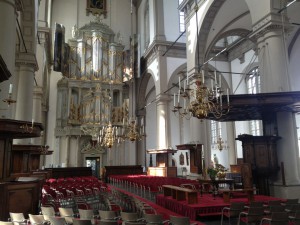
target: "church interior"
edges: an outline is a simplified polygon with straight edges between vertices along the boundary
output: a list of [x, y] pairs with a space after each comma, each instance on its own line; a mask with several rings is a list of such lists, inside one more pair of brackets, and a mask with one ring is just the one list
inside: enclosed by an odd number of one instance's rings
[[[144, 218], [142, 222], [135, 219], [135, 224], [151, 224], [145, 215], [152, 211], [168, 220], [167, 224], [215, 224], [230, 223], [230, 216], [240, 221], [239, 214], [248, 216], [251, 211], [245, 212], [245, 205], [251, 208], [252, 202], [264, 202], [264, 214], [258, 219], [264, 223], [272, 221], [272, 212], [266, 215], [272, 201], [280, 202], [286, 217], [281, 224], [298, 224], [300, 220], [300, 207], [296, 210], [300, 196], [300, 114], [300, 63], [300, 0], [68, 0], [0, 0], [0, 147], [0, 195], [3, 200], [0, 206], [0, 225], [9, 218], [12, 225], [17, 225], [26, 219], [13, 219], [13, 213], [21, 213], [33, 223], [32, 215], [44, 214], [43, 220], [55, 225], [61, 224], [53, 217], [59, 213], [64, 223], [79, 225], [84, 210], [92, 210], [92, 215], [87, 224], [104, 224], [100, 211], [110, 210], [118, 220], [108, 224], [132, 224], [124, 218], [126, 212], [135, 213]], [[73, 209], [79, 215], [71, 219], [62, 212], [61, 208]], [[243, 209], [236, 215], [223, 212], [242, 205]], [[52, 207], [55, 212], [47, 217], [44, 207]], [[179, 222], [177, 216], [188, 220]]]

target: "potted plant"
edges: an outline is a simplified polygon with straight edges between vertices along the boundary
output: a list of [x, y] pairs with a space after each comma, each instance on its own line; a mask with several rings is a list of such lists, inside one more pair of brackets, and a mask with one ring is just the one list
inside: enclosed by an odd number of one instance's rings
[[210, 178], [211, 180], [215, 180], [217, 175], [219, 171], [218, 172], [217, 168], [215, 168], [212, 166], [211, 166], [207, 168], [207, 174]]

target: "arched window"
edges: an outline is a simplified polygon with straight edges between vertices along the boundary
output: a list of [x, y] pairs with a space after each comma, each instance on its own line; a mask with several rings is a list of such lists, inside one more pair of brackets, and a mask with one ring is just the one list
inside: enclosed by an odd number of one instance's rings
[[[248, 94], [255, 94], [260, 93], [261, 89], [260, 81], [260, 77], [258, 67], [254, 67], [248, 74], [250, 75], [247, 78], [247, 88]], [[249, 121], [250, 134], [256, 136], [262, 135], [262, 122], [259, 120], [251, 120], [253, 121]]]
[[[184, 12], [180, 11], [179, 11], [179, 29], [180, 33], [184, 32], [185, 30], [184, 14]], [[183, 1], [184, 0], [178, 0], [178, 5], [180, 5]]]
[[260, 77], [258, 67], [255, 67], [255, 68], [251, 70], [247, 79], [247, 82], [248, 94], [254, 94], [259, 93], [261, 92]]

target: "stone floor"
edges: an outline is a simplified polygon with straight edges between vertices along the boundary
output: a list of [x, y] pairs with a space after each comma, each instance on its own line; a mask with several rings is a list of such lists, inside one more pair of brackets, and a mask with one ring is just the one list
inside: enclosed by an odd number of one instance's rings
[[[221, 223], [221, 216], [217, 216], [213, 217], [208, 217], [199, 219], [199, 221], [207, 225], [220, 225]], [[229, 222], [227, 218], [224, 218], [223, 225], [229, 225]], [[231, 224], [233, 225], [237, 224], [237, 220], [233, 220], [235, 219], [231, 220]]]
[[[221, 218], [219, 217], [211, 217], [207, 218], [199, 219], [199, 221], [207, 225], [217, 225], [221, 224]], [[225, 222], [222, 224], [227, 225], [227, 224], [226, 222], [228, 221], [223, 221]]]

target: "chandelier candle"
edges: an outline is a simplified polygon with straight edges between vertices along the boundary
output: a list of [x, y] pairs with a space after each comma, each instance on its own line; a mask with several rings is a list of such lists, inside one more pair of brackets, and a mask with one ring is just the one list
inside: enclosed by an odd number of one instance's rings
[[175, 94], [174, 92], [174, 108], [176, 104]]
[[215, 85], [217, 84], [217, 73], [215, 69], [214, 73]]
[[9, 87], [9, 94], [12, 94], [13, 86], [13, 84], [10, 84]]

